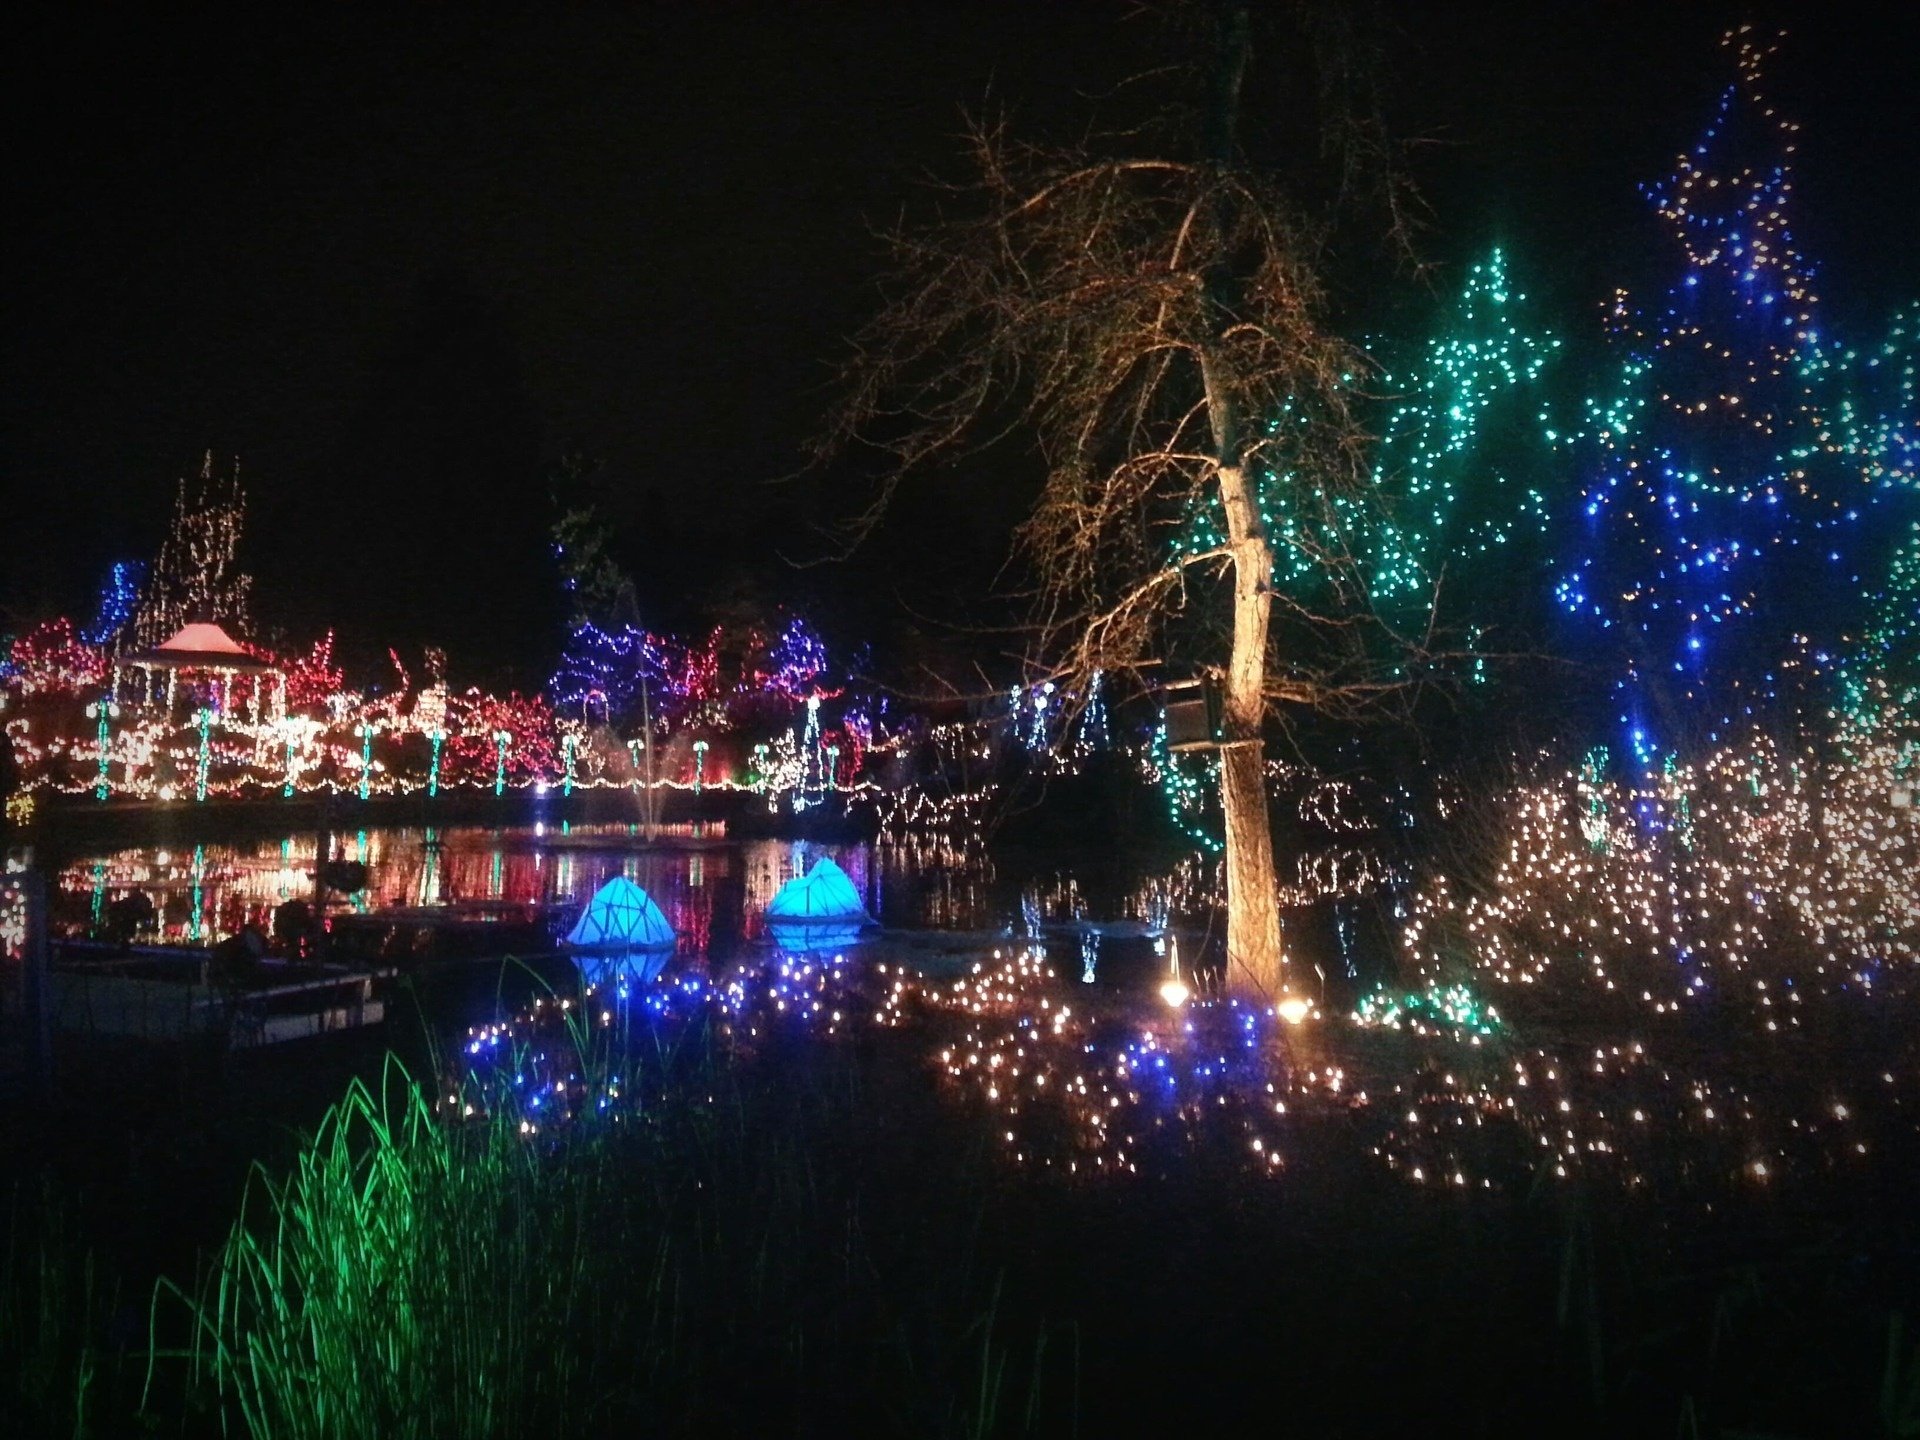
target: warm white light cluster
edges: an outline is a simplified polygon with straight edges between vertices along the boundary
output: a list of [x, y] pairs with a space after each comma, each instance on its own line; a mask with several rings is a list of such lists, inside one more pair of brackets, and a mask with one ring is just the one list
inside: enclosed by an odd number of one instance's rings
[[1701, 998], [1746, 999], [1766, 1013], [1768, 1028], [1799, 1024], [1798, 1008], [1807, 989], [1870, 988], [1886, 965], [1910, 964], [1920, 953], [1920, 822], [1895, 800], [1916, 756], [1914, 725], [1892, 708], [1869, 722], [1842, 721], [1830, 741], [1790, 750], [1761, 732], [1633, 785], [1597, 777], [1591, 769], [1522, 787], [1503, 800], [1505, 847], [1488, 884], [1472, 888], [1443, 876], [1420, 891], [1402, 939], [1415, 969], [1433, 977], [1455, 972], [1464, 960], [1490, 981], [1518, 987], [1598, 992], [1667, 1014]]

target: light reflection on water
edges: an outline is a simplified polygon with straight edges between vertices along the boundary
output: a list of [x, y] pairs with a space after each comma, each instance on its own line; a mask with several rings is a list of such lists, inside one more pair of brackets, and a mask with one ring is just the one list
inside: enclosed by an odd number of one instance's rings
[[[1419, 1186], [1473, 1194], [1580, 1180], [1668, 1199], [1818, 1184], [1873, 1184], [1903, 1173], [1914, 1151], [1915, 1042], [1902, 989], [1808, 994], [1798, 1025], [1769, 1031], [1764, 1013], [1728, 1005], [1706, 1015], [1512, 1014], [1490, 1033], [1406, 1010], [1397, 1029], [1363, 1026], [1350, 1015], [1346, 919], [1331, 916], [1333, 1000], [1299, 1028], [1226, 1000], [1169, 1007], [1158, 994], [1168, 961], [1154, 937], [1174, 925], [1188, 945], [1206, 927], [1208, 874], [1193, 863], [1117, 886], [1063, 871], [1013, 885], [984, 854], [942, 846], [817, 846], [768, 841], [666, 850], [635, 850], [626, 825], [564, 829], [379, 829], [340, 836], [342, 852], [368, 861], [373, 879], [355, 909], [442, 906], [465, 915], [560, 908], [622, 873], [652, 892], [683, 938], [676, 957], [635, 969], [595, 961], [588, 1015], [616, 1033], [711, 1019], [734, 1045], [752, 1047], [790, 1031], [830, 1041], [863, 1028], [907, 1049], [962, 1107], [991, 1118], [1009, 1163], [1077, 1174], [1149, 1173], [1220, 1158], [1280, 1178], [1299, 1166], [1361, 1159]], [[61, 873], [58, 919], [77, 931], [130, 888], [153, 898], [168, 941], [208, 940], [268, 920], [281, 901], [310, 891], [311, 835], [250, 844], [128, 849], [78, 860]], [[777, 888], [823, 853], [836, 858], [886, 925], [962, 932], [948, 937], [768, 933], [761, 913]], [[530, 1046], [523, 1057], [531, 1127], [604, 1096], [585, 1096], [550, 1005], [470, 1032], [474, 1064]], [[1106, 935], [1061, 928], [1087, 920], [1110, 922]]]
[[[636, 826], [620, 824], [507, 828], [392, 828], [345, 831], [336, 837], [335, 855], [367, 864], [371, 876], [366, 890], [335, 904], [360, 915], [416, 908], [445, 908], [466, 918], [504, 912], [524, 917], [582, 902], [611, 876], [626, 875], [654, 895], [690, 952], [759, 938], [762, 912], [776, 890], [825, 854], [845, 868], [872, 912], [894, 923], [970, 929], [990, 926], [992, 866], [983, 856], [942, 846], [823, 845], [772, 840], [704, 844], [695, 836], [678, 848], [642, 848]], [[130, 847], [74, 861], [60, 875], [56, 919], [69, 934], [97, 926], [111, 901], [135, 891], [154, 903], [160, 943], [207, 943], [251, 924], [269, 932], [273, 910], [287, 899], [311, 899], [316, 838], [309, 833], [247, 843]]]

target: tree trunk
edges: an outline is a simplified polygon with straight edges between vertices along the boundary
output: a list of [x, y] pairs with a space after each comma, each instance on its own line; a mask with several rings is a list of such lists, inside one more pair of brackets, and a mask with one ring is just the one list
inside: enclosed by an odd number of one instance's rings
[[1271, 601], [1272, 555], [1244, 468], [1222, 465], [1219, 478], [1233, 556], [1234, 592], [1232, 643], [1222, 706], [1226, 746], [1221, 753], [1221, 792], [1224, 813], [1228, 911], [1227, 941], [1229, 989], [1267, 1003], [1277, 1001], [1286, 988], [1263, 750], [1264, 682]]
[[[1224, 816], [1228, 917], [1228, 989], [1264, 1004], [1278, 1001], [1286, 989], [1263, 751], [1264, 685], [1271, 604], [1272, 554], [1241, 452], [1239, 402], [1213, 346], [1199, 355], [1210, 423], [1218, 461], [1217, 473], [1233, 560], [1234, 591], [1231, 650], [1225, 678], [1220, 779]], [[1216, 166], [1232, 164], [1242, 87], [1249, 51], [1250, 22], [1247, 6], [1229, 3], [1216, 11], [1216, 53], [1205, 147]], [[1218, 334], [1230, 324], [1233, 276], [1216, 264], [1207, 276], [1206, 299]], [[1214, 219], [1223, 235], [1230, 228], [1222, 199]]]

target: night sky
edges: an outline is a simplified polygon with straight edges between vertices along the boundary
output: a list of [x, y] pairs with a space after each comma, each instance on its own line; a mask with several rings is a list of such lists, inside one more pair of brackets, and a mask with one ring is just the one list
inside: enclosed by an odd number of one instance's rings
[[[740, 593], [816, 606], [839, 632], [880, 636], [912, 608], [966, 610], [1033, 475], [1031, 458], [1008, 446], [909, 501], [857, 565], [789, 570], [847, 490], [831, 472], [781, 486], [826, 404], [833, 363], [872, 302], [876, 225], [924, 201], [927, 176], [953, 172], [960, 107], [1000, 102], [1027, 131], [1060, 136], [1086, 113], [1084, 98], [1150, 62], [1157, 32], [1126, 5], [537, 6], [510, 18], [442, 5], [130, 16], [61, 7], [13, 29], [5, 58], [10, 248], [1, 381], [0, 629], [62, 610], [83, 613], [108, 562], [152, 555], [176, 478], [207, 449], [240, 459], [254, 505], [246, 549], [263, 619], [297, 641], [335, 625], [352, 649], [444, 644], [458, 678], [537, 684], [557, 635], [545, 473], [563, 447], [600, 458], [605, 505], [652, 624], [690, 625], [706, 603]], [[1634, 190], [1694, 136], [1722, 79], [1718, 30], [1763, 8], [1610, 5], [1404, 6], [1388, 12], [1395, 128], [1433, 140], [1412, 161], [1435, 213], [1426, 251], [1445, 271], [1499, 240], [1546, 315], [1576, 342], [1591, 337], [1611, 286], [1639, 281], [1650, 221]], [[1914, 244], [1920, 132], [1911, 121], [1920, 25], [1827, 4], [1797, 15], [1772, 89], [1803, 126], [1799, 231], [1833, 321], [1871, 336], [1887, 307], [1920, 294]]]

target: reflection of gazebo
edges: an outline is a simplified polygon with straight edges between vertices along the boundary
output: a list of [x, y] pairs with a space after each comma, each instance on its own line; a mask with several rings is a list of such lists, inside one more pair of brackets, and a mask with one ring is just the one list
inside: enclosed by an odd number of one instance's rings
[[253, 656], [216, 624], [207, 622], [188, 623], [157, 648], [122, 657], [116, 669], [115, 690], [117, 698], [119, 670], [130, 669], [142, 672], [141, 699], [151, 704], [156, 677], [166, 673], [166, 704], [169, 715], [173, 710], [178, 679], [182, 672], [217, 677], [221, 690], [219, 710], [224, 714], [229, 707], [232, 678], [238, 674], [272, 674], [285, 680], [277, 666]]

